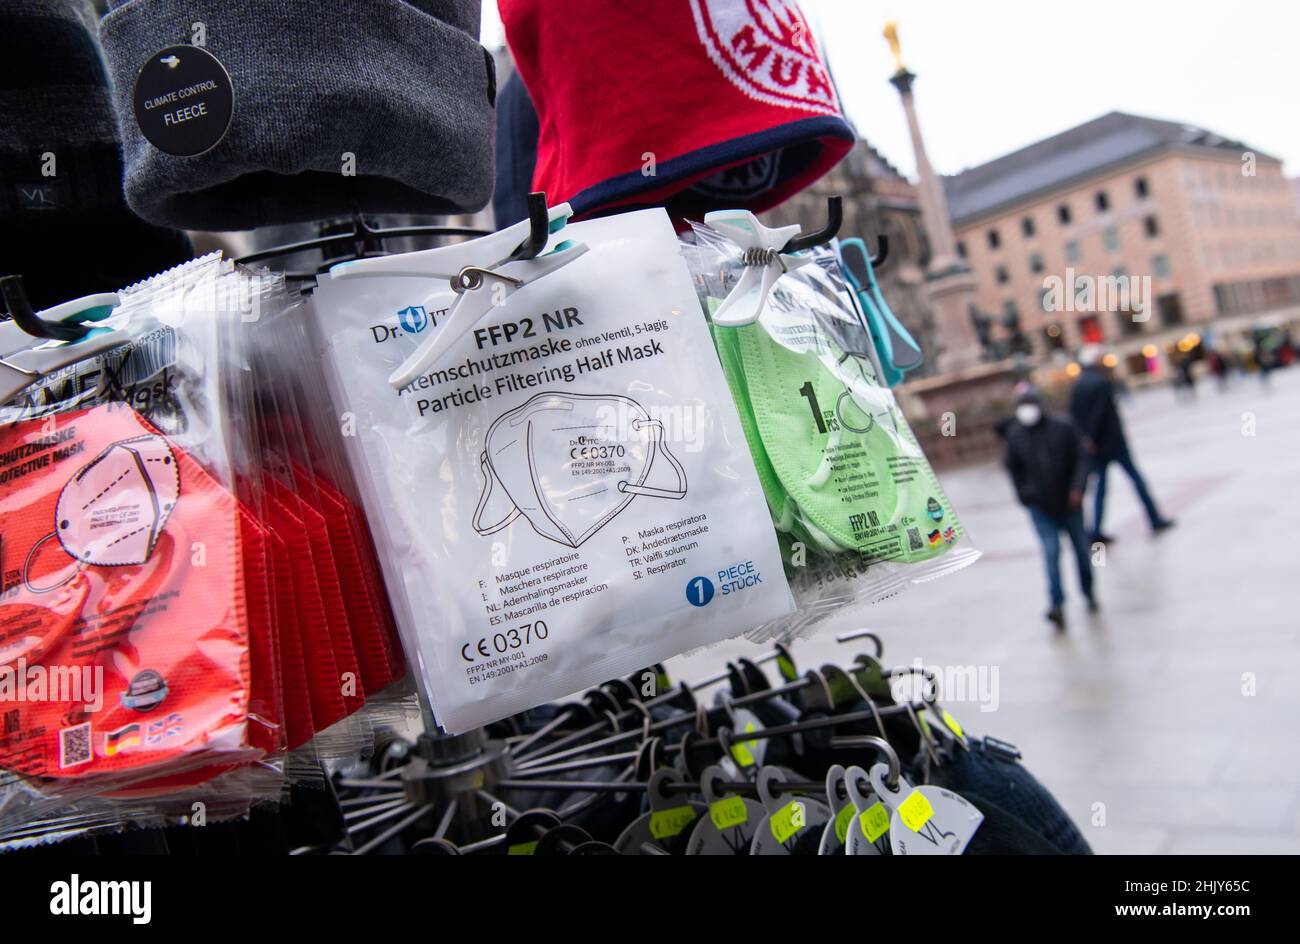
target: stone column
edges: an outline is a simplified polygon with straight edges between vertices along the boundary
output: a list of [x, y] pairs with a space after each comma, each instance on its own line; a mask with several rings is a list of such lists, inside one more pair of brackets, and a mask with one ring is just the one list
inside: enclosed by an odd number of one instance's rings
[[916, 111], [912, 88], [915, 75], [903, 67], [890, 80], [899, 93], [910, 131], [918, 177], [918, 192], [924, 225], [931, 248], [931, 256], [926, 274], [926, 294], [934, 314], [936, 329], [942, 348], [939, 352], [925, 352], [938, 373], [950, 373], [974, 366], [980, 361], [981, 349], [971, 315], [971, 308], [975, 299], [975, 279], [958, 255], [942, 183], [930, 164]]

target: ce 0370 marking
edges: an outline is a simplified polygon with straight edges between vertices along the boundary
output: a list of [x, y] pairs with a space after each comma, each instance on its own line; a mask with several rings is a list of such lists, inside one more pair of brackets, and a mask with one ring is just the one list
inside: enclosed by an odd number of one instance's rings
[[549, 628], [545, 621], [539, 620], [535, 622], [522, 624], [513, 628], [482, 637], [475, 643], [466, 643], [461, 650], [461, 658], [468, 663], [472, 663], [523, 648], [535, 640], [546, 640], [549, 634]]

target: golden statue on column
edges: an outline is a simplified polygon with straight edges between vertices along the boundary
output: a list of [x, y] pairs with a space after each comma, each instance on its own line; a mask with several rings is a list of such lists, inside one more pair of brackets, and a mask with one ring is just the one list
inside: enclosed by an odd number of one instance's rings
[[889, 45], [896, 65], [896, 73], [903, 73], [907, 71], [901, 55], [901, 48], [896, 21], [891, 20], [886, 23], [883, 34]]

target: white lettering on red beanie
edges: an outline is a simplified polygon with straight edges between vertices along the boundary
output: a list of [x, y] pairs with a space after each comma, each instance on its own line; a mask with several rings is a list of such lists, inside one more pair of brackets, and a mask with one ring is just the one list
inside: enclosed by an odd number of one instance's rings
[[580, 217], [619, 207], [666, 204], [675, 217], [693, 217], [722, 206], [760, 211], [776, 205], [822, 176], [850, 150], [855, 135], [843, 115], [831, 77], [804, 16], [793, 0], [526, 0], [499, 0], [509, 46], [538, 113], [538, 150], [532, 188], [545, 191], [552, 202], [569, 201]]

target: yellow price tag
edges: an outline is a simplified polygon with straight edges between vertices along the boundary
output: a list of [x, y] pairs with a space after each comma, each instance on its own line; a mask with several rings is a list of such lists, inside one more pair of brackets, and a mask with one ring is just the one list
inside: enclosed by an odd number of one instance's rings
[[[877, 801], [861, 813], [859, 817], [859, 823], [863, 833], [869, 842], [875, 842], [888, 831], [890, 822], [889, 814], [881, 802]], [[920, 796], [918, 793], [912, 796]]]
[[900, 817], [909, 830], [915, 832], [919, 831], [932, 817], [934, 813], [932, 806], [926, 797], [917, 790], [913, 790], [905, 800], [899, 805], [898, 810]]
[[713, 823], [720, 831], [742, 825], [748, 820], [748, 809], [742, 797], [734, 796], [713, 802], [710, 806], [710, 816]]
[[533, 841], [513, 845], [508, 848], [507, 855], [534, 855], [539, 842]]
[[836, 816], [835, 823], [835, 833], [841, 845], [845, 842], [850, 823], [852, 820], [854, 809], [853, 805], [845, 805]]
[[942, 719], [949, 729], [959, 738], [965, 738], [963, 729], [957, 720], [946, 710], [946, 709], [942, 709]]
[[[750, 767], [756, 765], [756, 760], [749, 748], [755, 743], [752, 739], [748, 741], [742, 741], [733, 743], [731, 752], [736, 761], [744, 767]], [[753, 722], [748, 722], [745, 727], [745, 733], [752, 733], [755, 729]]]
[[685, 827], [696, 820], [696, 812], [690, 805], [685, 805], [664, 810], [652, 812], [650, 820], [650, 829], [652, 837], [656, 839], [671, 838], [681, 833]]
[[771, 815], [770, 824], [771, 832], [778, 842], [783, 843], [805, 826], [807, 821], [805, 807], [801, 801], [793, 800]]

